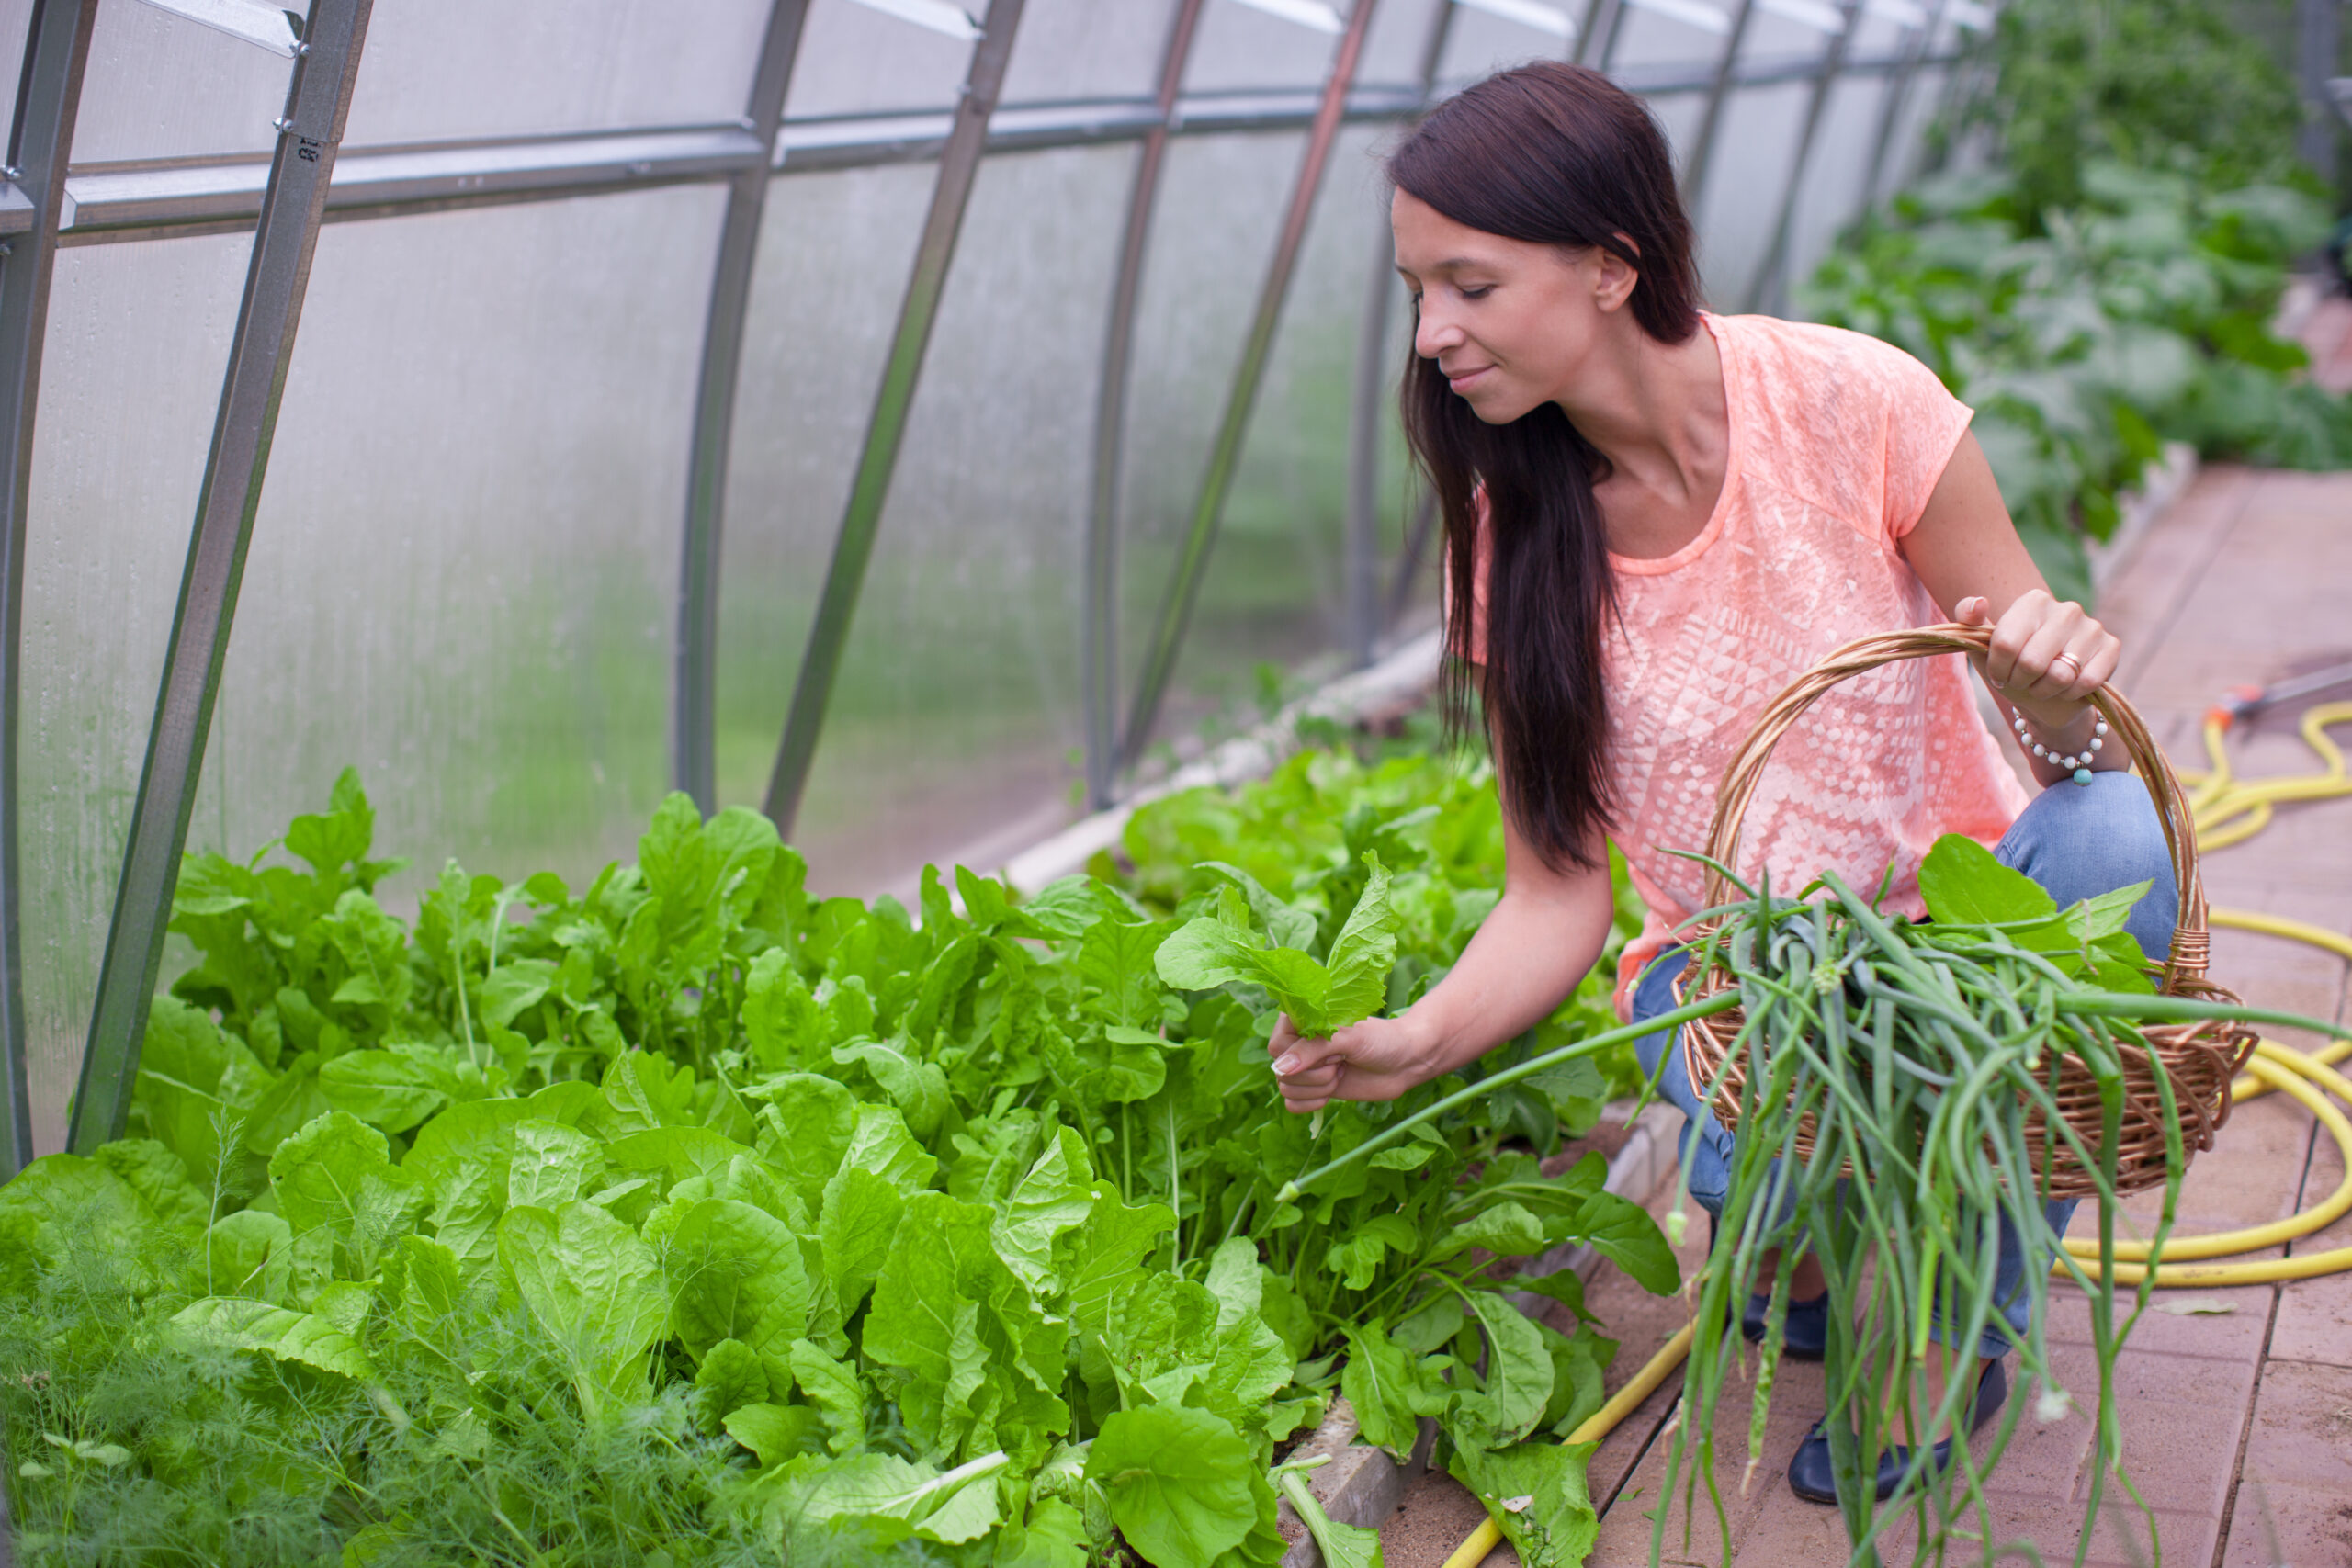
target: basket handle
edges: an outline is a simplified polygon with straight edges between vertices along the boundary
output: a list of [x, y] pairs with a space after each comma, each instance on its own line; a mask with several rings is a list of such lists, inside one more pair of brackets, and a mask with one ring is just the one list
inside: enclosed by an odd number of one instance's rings
[[[1992, 639], [1989, 627], [1947, 624], [1864, 637], [1840, 647], [1767, 704], [1720, 781], [1708, 841], [1708, 854], [1724, 865], [1736, 867], [1742, 822], [1768, 759], [1780, 739], [1815, 700], [1841, 682], [1894, 660], [1954, 653], [1983, 654]], [[2132, 758], [2156, 807], [2179, 891], [2178, 918], [2166, 964], [2165, 989], [2201, 988], [2210, 952], [2206, 902], [2201, 885], [2191, 813], [2178, 779], [2135, 709], [2109, 684], [2096, 692], [2090, 699]], [[1707, 870], [1704, 908], [1733, 902], [1735, 891], [1720, 873]]]

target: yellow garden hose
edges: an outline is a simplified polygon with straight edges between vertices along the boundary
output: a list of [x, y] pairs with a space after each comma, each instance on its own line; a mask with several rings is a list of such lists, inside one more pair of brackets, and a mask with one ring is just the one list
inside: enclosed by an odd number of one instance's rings
[[[2285, 1219], [2241, 1230], [2168, 1239], [2154, 1281], [2158, 1288], [2235, 1286], [2303, 1279], [2352, 1270], [2352, 1246], [2294, 1257], [2230, 1263], [2198, 1261], [2266, 1249], [2324, 1229], [2352, 1209], [2352, 1122], [2326, 1095], [2352, 1103], [2352, 1082], [2330, 1066], [2352, 1055], [2352, 1036], [2306, 1054], [2265, 1039], [2232, 1089], [2234, 1101], [2278, 1090], [2310, 1109], [2342, 1153], [2345, 1175], [2329, 1197]], [[2233, 716], [2221, 709], [2207, 715], [2203, 739], [2213, 767], [2202, 775], [2184, 772], [2199, 851], [2206, 853], [2243, 841], [2267, 827], [2276, 803], [2352, 796], [2352, 781], [2342, 751], [2325, 730], [2352, 719], [2352, 701], [2313, 706], [2303, 716], [2300, 733], [2324, 765], [2319, 773], [2244, 782], [2235, 778], [2223, 744]], [[1595, 1441], [1611, 1431], [1686, 1359], [1694, 1331], [1688, 1323], [1602, 1408], [1571, 1433], [1569, 1442]], [[2267, 914], [2215, 908], [2207, 913], [2210, 925], [2274, 935], [2312, 945], [2352, 961], [2352, 938], [2313, 924]], [[1477, 1568], [1503, 1537], [1490, 1517], [1449, 1556], [1443, 1568]], [[2148, 1270], [2146, 1243], [2119, 1243], [2116, 1282], [2136, 1286]], [[2072, 1238], [2064, 1246], [2075, 1258], [2097, 1261], [2098, 1244]]]
[[[1607, 1436], [1664, 1382], [1687, 1358], [1693, 1337], [1693, 1325], [1687, 1323], [1599, 1411], [1577, 1427], [1566, 1440], [1571, 1444], [1597, 1440]], [[1449, 1557], [1443, 1568], [1475, 1568], [1501, 1540], [1501, 1531], [1490, 1516]]]

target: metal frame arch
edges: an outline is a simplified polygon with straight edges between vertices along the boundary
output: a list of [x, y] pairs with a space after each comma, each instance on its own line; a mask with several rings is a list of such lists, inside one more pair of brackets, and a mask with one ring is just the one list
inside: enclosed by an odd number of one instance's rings
[[1827, 103], [1841, 74], [1849, 47], [1861, 17], [1864, 0], [1841, 0], [1844, 27], [1826, 39], [1822, 64], [1812, 91], [1773, 231], [1763, 257], [1743, 297], [1743, 309], [1751, 312], [1762, 308], [1768, 293], [1784, 289], [1795, 210]]
[[31, 227], [6, 245], [0, 265], [0, 1180], [35, 1158], [28, 1085], [29, 1037], [22, 986], [19, 777], [17, 747], [21, 687], [21, 625], [29, 483], [47, 311], [65, 196], [65, 176], [98, 0], [34, 0], [9, 144], [6, 175], [32, 204]]
[[1147, 745], [1183, 642], [1238, 463], [1293, 274], [1361, 57], [1376, 0], [1355, 0], [1330, 68], [1282, 228], [1209, 458], [1201, 491], [1137, 684], [1118, 755], [1121, 769], [1132, 767]]
[[1113, 803], [1117, 769], [1116, 707], [1118, 500], [1123, 464], [1125, 402], [1131, 380], [1134, 329], [1158, 190], [1185, 72], [1205, 0], [1178, 0], [1163, 57], [1156, 102], [1158, 119], [1144, 138], [1131, 190], [1105, 339], [1097, 407], [1088, 533], [1085, 543], [1081, 654], [1084, 685], [1086, 786], [1091, 808], [1099, 810]]
[[861, 457], [804, 655], [763, 806], [780, 831], [789, 836], [800, 803], [868, 565], [964, 217], [1008, 64], [1025, 0], [991, 0], [941, 161], [939, 174]]
[[754, 76], [745, 127], [761, 145], [760, 162], [732, 175], [712, 284], [691, 441], [673, 656], [671, 750], [673, 786], [691, 795], [706, 816], [718, 808], [715, 747], [718, 621], [724, 505], [749, 300], [775, 143], [810, 0], [775, 0]]
[[1696, 224], [1721, 128], [1724, 107], [1733, 84], [1736, 69], [1756, 6], [1756, 0], [1739, 0], [1709, 92], [1700, 126], [1695, 136], [1692, 157], [1683, 177], [1683, 204], [1692, 223]]
[[1877, 207], [1893, 141], [1919, 68], [1942, 28], [1950, 6], [1950, 0], [1936, 0], [1925, 23], [1909, 29], [1894, 78], [1888, 85], [1861, 196], [1861, 209], [1865, 213]]
[[266, 190], [164, 667], [71, 1119], [68, 1146], [84, 1155], [123, 1132], [161, 962], [166, 928], [266, 467], [337, 149], [345, 128], [374, 0], [312, 0]]

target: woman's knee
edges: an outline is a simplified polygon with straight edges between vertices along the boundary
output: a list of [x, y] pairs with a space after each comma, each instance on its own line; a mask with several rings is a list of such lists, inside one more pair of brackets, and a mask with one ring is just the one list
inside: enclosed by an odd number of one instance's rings
[[2152, 958], [2163, 957], [2177, 920], [2178, 899], [2170, 851], [2153, 800], [2143, 782], [2129, 773], [2100, 773], [2086, 786], [2065, 781], [2044, 789], [2013, 825], [1996, 851], [1998, 858], [2041, 885], [2062, 907], [2144, 881], [2150, 888], [2133, 909], [2127, 927]]

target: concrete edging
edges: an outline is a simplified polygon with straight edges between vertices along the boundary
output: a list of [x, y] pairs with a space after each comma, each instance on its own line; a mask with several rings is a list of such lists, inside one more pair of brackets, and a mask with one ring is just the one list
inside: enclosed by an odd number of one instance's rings
[[[1334, 1522], [1375, 1529], [1388, 1522], [1409, 1486], [1426, 1472], [1438, 1432], [1434, 1419], [1424, 1419], [1411, 1459], [1401, 1466], [1378, 1448], [1355, 1441], [1358, 1429], [1353, 1412], [1343, 1398], [1335, 1398], [1323, 1424], [1294, 1453], [1294, 1458], [1332, 1453], [1332, 1461], [1308, 1473], [1309, 1490]], [[1640, 1202], [1651, 1195], [1676, 1167], [1675, 1124], [1680, 1114], [1664, 1102], [1653, 1102], [1633, 1119], [1626, 1141], [1611, 1161], [1602, 1190]], [[1295, 1511], [1285, 1500], [1279, 1505], [1278, 1519], [1289, 1544], [1281, 1568], [1322, 1568], [1323, 1557]], [[1566, 1243], [1536, 1258], [1524, 1271], [1540, 1275], [1572, 1267], [1589, 1281], [1602, 1260], [1588, 1245]], [[1534, 1318], [1551, 1304], [1548, 1298], [1522, 1291], [1509, 1298], [1521, 1313]]]

